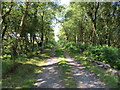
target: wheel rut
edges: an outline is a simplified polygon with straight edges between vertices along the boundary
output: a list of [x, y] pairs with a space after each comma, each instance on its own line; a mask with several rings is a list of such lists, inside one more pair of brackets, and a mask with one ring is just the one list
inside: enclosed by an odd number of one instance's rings
[[59, 72], [57, 63], [58, 59], [55, 58], [55, 48], [54, 48], [51, 53], [51, 58], [47, 60], [46, 61], [44, 64], [45, 67], [43, 68], [41, 73], [37, 76], [35, 84], [34, 84], [36, 88], [64, 88], [64, 86], [61, 81], [59, 77], [60, 72]]
[[105, 84], [103, 82], [99, 81], [97, 76], [93, 73], [92, 73], [87, 70], [86, 69], [85, 67], [78, 62], [73, 58], [70, 57], [68, 53], [64, 51], [64, 54], [68, 61], [69, 65], [70, 69], [71, 67], [71, 71], [72, 73], [74, 78], [75, 78], [77, 85], [76, 89], [77, 88], [105, 88]]
[[[58, 63], [57, 65], [59, 59], [57, 58], [55, 58], [55, 48], [54, 48], [51, 53], [51, 58], [47, 60], [46, 61], [44, 64], [45, 67], [43, 68], [41, 73], [37, 76], [36, 81], [34, 85], [36, 86], [34, 87], [41, 88], [65, 88], [64, 84], [63, 86], [63, 82], [60, 78], [59, 75], [61, 74], [59, 70]], [[82, 65], [73, 58], [69, 56], [69, 55], [65, 50], [64, 53], [65, 58], [63, 58], [60, 60], [66, 60], [68, 63], [71, 70], [71, 72], [75, 81], [77, 85], [76, 88], [104, 88], [106, 87], [104, 83], [98, 80], [98, 78], [95, 74], [90, 72]]]

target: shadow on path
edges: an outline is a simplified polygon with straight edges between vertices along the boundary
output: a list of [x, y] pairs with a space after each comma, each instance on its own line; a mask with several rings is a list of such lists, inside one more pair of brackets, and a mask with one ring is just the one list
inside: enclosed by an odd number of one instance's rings
[[96, 75], [92, 73], [87, 70], [85, 70], [87, 69], [83, 66], [73, 58], [72, 58], [67, 54], [69, 53], [64, 52], [65, 55], [67, 59], [72, 72], [77, 84], [77, 88], [105, 88], [105, 84], [103, 82], [99, 81], [97, 76]]
[[34, 85], [36, 86], [34, 87], [41, 88], [65, 88], [63, 84], [62, 83], [62, 82], [59, 77], [60, 72], [58, 68], [58, 60], [66, 60], [69, 64], [70, 69], [71, 67], [71, 73], [72, 71], [73, 77], [74, 77], [77, 84], [77, 87], [75, 88], [105, 88], [105, 84], [98, 80], [98, 77], [94, 74], [90, 72], [83, 66], [73, 58], [69, 56], [69, 54], [64, 51], [65, 58], [55, 58], [55, 48], [54, 48], [51, 53], [51, 57], [45, 62], [43, 66], [40, 67], [43, 67], [42, 71], [38, 76], [36, 79], [36, 81]]
[[51, 57], [45, 62], [43, 66], [40, 67], [43, 67], [42, 71], [38, 76], [36, 79], [37, 79], [34, 85], [35, 85], [36, 88], [64, 88], [64, 84], [63, 86], [60, 79], [59, 80], [59, 75], [60, 71], [59, 73], [58, 69], [57, 60], [59, 59], [54, 58], [55, 54], [55, 47], [54, 47], [51, 53]]
[[41, 88], [63, 88], [63, 85], [62, 85], [60, 80], [58, 76], [59, 75], [58, 68], [57, 70], [58, 66], [54, 64], [54, 65], [44, 68], [42, 73], [38, 75], [37, 80], [35, 83], [35, 86]]

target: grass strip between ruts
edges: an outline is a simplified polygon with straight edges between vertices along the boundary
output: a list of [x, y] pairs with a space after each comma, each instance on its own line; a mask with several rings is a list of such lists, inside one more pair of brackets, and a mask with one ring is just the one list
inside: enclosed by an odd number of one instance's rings
[[61, 72], [60, 77], [62, 80], [66, 88], [76, 88], [76, 83], [73, 76], [72, 77], [72, 73], [69, 67], [69, 65], [66, 60], [61, 60], [58, 62], [59, 68], [60, 66], [60, 70]]

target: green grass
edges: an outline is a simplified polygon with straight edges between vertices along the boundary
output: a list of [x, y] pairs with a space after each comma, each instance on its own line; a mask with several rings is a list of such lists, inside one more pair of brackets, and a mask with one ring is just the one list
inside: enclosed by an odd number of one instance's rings
[[[59, 76], [60, 76], [60, 80], [61, 79], [63, 83], [66, 88], [76, 88], [76, 84], [71, 72], [71, 71], [68, 64], [66, 60], [59, 60], [58, 63], [59, 68], [61, 72]], [[56, 46], [56, 57], [60, 58], [64, 58], [65, 57], [64, 54], [63, 50], [58, 46]]]
[[[27, 58], [18, 58], [20, 59], [16, 60], [16, 64], [18, 64], [18, 66], [15, 71], [11, 73], [12, 72], [7, 73], [7, 75], [4, 76], [2, 80], [2, 87], [5, 88], [15, 88], [13, 89], [20, 88], [32, 88], [34, 86], [35, 78], [36, 77], [38, 73], [40, 73], [42, 68], [41, 67], [43, 62], [49, 57], [50, 53], [51, 50], [49, 49], [45, 49], [45, 50], [42, 54], [38, 54], [32, 53], [33, 57], [29, 58], [25, 57]], [[9, 66], [12, 66], [13, 65], [11, 61], [10, 63], [10, 60], [9, 60], [5, 62], [4, 60], [4, 65], [5, 65], [3, 69], [3, 71], [6, 70], [6, 73], [9, 67], [10, 68]]]
[[71, 71], [69, 67], [67, 62], [64, 60], [60, 60], [58, 63], [58, 64], [60, 68], [61, 74], [60, 73], [60, 78], [61, 78], [63, 82], [65, 87], [68, 88], [76, 88], [76, 84], [74, 79], [71, 73]]
[[56, 52], [55, 50], [56, 54], [56, 57], [59, 57], [64, 58], [64, 53], [62, 49], [61, 51], [61, 49], [57, 44], [56, 46]]
[[87, 57], [83, 56], [83, 55], [71, 53], [71, 55], [75, 58], [83, 65], [91, 72], [95, 73], [98, 77], [99, 75], [99, 80], [103, 81], [106, 85], [106, 87], [111, 88], [118, 88], [118, 79], [117, 75], [113, 75], [108, 72], [108, 71], [97, 66], [97, 65], [86, 60]]
[[29, 88], [33, 87], [33, 84], [35, 80], [35, 78], [38, 72], [39, 73], [41, 69], [41, 67], [31, 64], [23, 64], [20, 66], [19, 67], [15, 73], [10, 74], [6, 77], [3, 79], [2, 83], [2, 87], [5, 88]]

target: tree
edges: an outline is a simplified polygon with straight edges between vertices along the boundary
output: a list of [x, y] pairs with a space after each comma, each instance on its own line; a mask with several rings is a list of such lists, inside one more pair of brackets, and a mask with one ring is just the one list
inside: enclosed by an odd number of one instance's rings
[[[67, 41], [71, 41], [83, 43], [97, 45], [102, 45], [107, 44], [105, 45], [111, 46], [111, 45], [119, 47], [118, 42], [119, 35], [117, 33], [119, 32], [118, 25], [120, 16], [118, 12], [120, 8], [119, 2], [105, 2], [107, 3], [99, 2], [84, 2], [74, 3], [74, 2], [70, 4], [70, 5], [66, 10], [65, 18], [60, 22], [62, 22], [61, 27], [61, 32], [64, 32], [64, 36], [65, 34], [66, 36]], [[59, 34], [59, 37], [61, 37], [61, 34]]]

